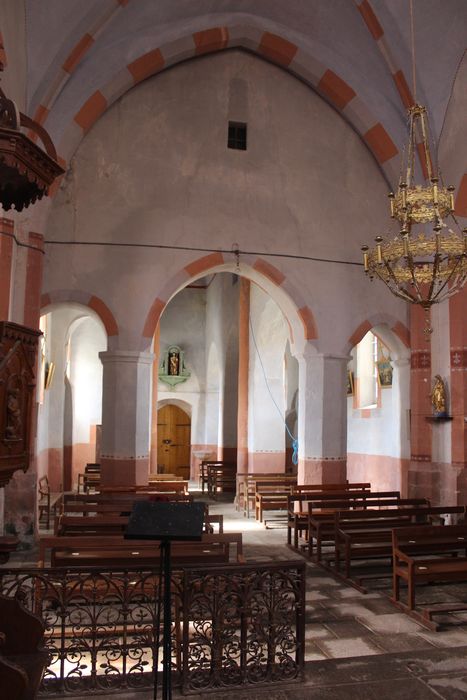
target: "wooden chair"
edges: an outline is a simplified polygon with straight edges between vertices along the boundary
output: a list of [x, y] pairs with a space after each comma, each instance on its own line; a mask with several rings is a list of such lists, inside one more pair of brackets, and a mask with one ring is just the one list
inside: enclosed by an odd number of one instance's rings
[[38, 503], [39, 513], [39, 521], [45, 514], [46, 522], [46, 528], [49, 529], [51, 516], [55, 516], [61, 502], [61, 494], [51, 494], [49, 482], [47, 476], [44, 476], [39, 478], [38, 487], [39, 499]]

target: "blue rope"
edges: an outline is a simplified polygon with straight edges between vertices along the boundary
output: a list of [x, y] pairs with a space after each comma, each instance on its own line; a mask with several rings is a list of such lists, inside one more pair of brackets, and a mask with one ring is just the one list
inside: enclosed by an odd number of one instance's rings
[[286, 423], [283, 414], [274, 398], [274, 397], [269, 386], [265, 370], [257, 344], [251, 319], [251, 315], [249, 318], [249, 325], [255, 348], [260, 364], [267, 389], [271, 399], [279, 414], [284, 424], [286, 431], [292, 442], [293, 453], [292, 454], [292, 463], [297, 466], [298, 462], [298, 439], [294, 437]]

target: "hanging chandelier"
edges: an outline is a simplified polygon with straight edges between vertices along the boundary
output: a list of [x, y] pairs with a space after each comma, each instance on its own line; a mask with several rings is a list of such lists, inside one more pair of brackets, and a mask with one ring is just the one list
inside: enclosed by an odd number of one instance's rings
[[[13, 101], [7, 98], [0, 88], [0, 203], [6, 212], [13, 207], [19, 212], [48, 193], [48, 189], [58, 175], [63, 174], [64, 170], [57, 162], [56, 150], [50, 137], [45, 129], [33, 120], [19, 111]], [[30, 129], [38, 135], [45, 147], [45, 151], [30, 139], [25, 133], [21, 131], [21, 127]], [[0, 62], [0, 72], [4, 67]]]
[[[416, 103], [416, 92], [415, 47], [413, 0], [409, 0], [410, 14], [412, 60], [413, 103], [408, 110], [408, 143], [403, 156], [397, 193], [390, 192], [391, 217], [398, 220], [401, 226], [399, 235], [391, 240], [384, 240], [382, 236], [375, 237], [376, 247], [371, 249], [366, 245], [362, 247], [364, 270], [369, 279], [376, 277], [383, 281], [394, 295], [410, 303], [421, 305], [426, 315], [425, 333], [427, 338], [432, 331], [430, 324], [430, 309], [433, 304], [440, 303], [458, 292], [467, 281], [467, 228], [461, 230], [454, 213], [454, 186], [445, 186], [430, 150], [430, 138], [426, 108]], [[425, 224], [431, 224], [433, 232], [426, 233], [419, 228]], [[453, 230], [444, 220], [450, 218], [457, 231]], [[418, 152], [420, 167], [417, 171], [416, 156]]]
[[[383, 281], [394, 295], [406, 301], [423, 307], [426, 313], [425, 333], [431, 333], [429, 312], [432, 305], [443, 301], [459, 291], [467, 280], [467, 228], [461, 232], [454, 215], [454, 187], [444, 185], [437, 170], [429, 148], [429, 135], [426, 110], [423, 106], [415, 104], [408, 109], [409, 136], [405, 162], [403, 162], [397, 193], [390, 192], [391, 217], [398, 220], [401, 225], [399, 235], [393, 239], [385, 241], [382, 236], [375, 237], [376, 246], [371, 249], [366, 245], [362, 247], [365, 274], [371, 279], [376, 277]], [[419, 152], [423, 184], [417, 184], [415, 180], [416, 165], [415, 156]], [[433, 224], [433, 233], [414, 232], [414, 225]], [[444, 222], [449, 216], [458, 229], [457, 233]]]

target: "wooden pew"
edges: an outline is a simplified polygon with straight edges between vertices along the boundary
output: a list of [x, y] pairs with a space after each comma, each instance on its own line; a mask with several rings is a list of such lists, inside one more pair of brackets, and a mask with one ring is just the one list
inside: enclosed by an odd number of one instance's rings
[[[127, 540], [120, 536], [106, 535], [41, 537], [39, 541], [39, 566], [43, 566], [49, 553], [52, 566], [63, 566], [68, 568], [75, 566], [99, 566], [103, 571], [107, 567], [158, 566], [160, 562], [160, 554], [157, 541], [139, 540]], [[243, 554], [241, 533], [224, 533], [220, 534], [202, 534], [202, 541], [186, 542], [173, 542], [171, 549], [172, 566], [179, 566], [191, 564], [228, 563], [232, 546], [234, 550], [234, 560], [238, 563], [246, 563]]]
[[38, 502], [39, 516], [39, 522], [45, 514], [46, 522], [46, 528], [50, 529], [50, 518], [55, 516], [61, 502], [62, 495], [58, 493], [54, 494], [51, 493], [47, 475], [39, 478], [38, 485], [38, 492], [39, 498]]
[[265, 511], [270, 511], [287, 510], [288, 505], [287, 498], [293, 492], [294, 484], [287, 479], [278, 479], [270, 480], [255, 481], [255, 517], [259, 522], [263, 522]]
[[207, 464], [207, 484], [208, 494], [211, 498], [216, 499], [219, 493], [231, 492], [235, 492], [236, 486], [236, 471], [237, 467], [236, 463], [225, 462], [222, 464]]
[[[399, 528], [392, 533], [393, 574], [393, 602], [406, 611], [412, 612], [415, 608], [415, 593], [417, 584], [438, 581], [467, 581], [467, 523], [462, 525], [418, 526]], [[423, 609], [422, 618], [430, 621], [434, 614], [442, 612], [453, 612], [467, 609], [467, 602], [462, 604], [448, 602]], [[405, 606], [400, 600], [400, 581], [407, 582], [407, 603]]]
[[[108, 535], [123, 535], [128, 524], [129, 514], [119, 514], [104, 512], [98, 510], [92, 514], [82, 515], [70, 515], [62, 514], [55, 519], [55, 525], [54, 532], [55, 536], [61, 536]], [[204, 532], [214, 534], [214, 528], [217, 527], [219, 534], [223, 533], [223, 515], [210, 515], [206, 512], [204, 524]], [[98, 506], [91, 506], [95, 508]]]
[[363, 483], [361, 482], [350, 483], [347, 481], [342, 483], [318, 484], [298, 485], [293, 488], [293, 493], [287, 497], [287, 509], [288, 513], [287, 520], [287, 544], [292, 545], [292, 531], [293, 533], [294, 548], [298, 549], [298, 539], [301, 532], [308, 532], [308, 500], [329, 494], [333, 497], [339, 498], [340, 493], [345, 496], [348, 492], [365, 493], [370, 490], [371, 486], [368, 482]]
[[389, 492], [365, 492], [357, 496], [350, 494], [341, 496], [341, 501], [331, 501], [327, 494], [319, 501], [308, 502], [308, 556], [320, 563], [323, 558], [322, 551], [324, 543], [335, 547], [335, 511], [351, 510], [362, 511], [369, 509], [391, 509], [417, 507], [429, 507], [431, 502], [427, 499], [402, 499], [398, 497], [399, 492]]
[[163, 480], [156, 483], [150, 483], [146, 485], [122, 486], [103, 486], [99, 489], [99, 493], [104, 494], [137, 493], [143, 493], [147, 492], [158, 493], [179, 493], [188, 494], [188, 480], [177, 480], [171, 481], [167, 480]]
[[100, 463], [87, 463], [83, 473], [78, 474], [78, 492], [82, 491], [87, 494], [91, 488], [98, 489], [100, 486], [100, 473], [101, 467]]
[[149, 484], [157, 483], [161, 481], [180, 481], [184, 480], [182, 476], [178, 476], [174, 474], [164, 473], [165, 474], [157, 473], [150, 473], [148, 476], [148, 480]]
[[206, 488], [209, 493], [209, 467], [214, 466], [223, 467], [221, 466], [227, 465], [234, 466], [234, 463], [230, 462], [226, 460], [202, 460], [200, 465], [199, 476], [199, 484], [201, 487], [202, 493], [204, 493]]
[[237, 474], [237, 510], [243, 507], [243, 513], [245, 517], [250, 517], [250, 504], [253, 510], [255, 505], [256, 484], [265, 481], [273, 482], [276, 481], [290, 481], [291, 484], [296, 485], [297, 480], [297, 476], [292, 474], [274, 472], [272, 473]]
[[336, 511], [335, 516], [335, 556], [334, 563], [336, 571], [339, 572], [343, 561], [345, 578], [351, 580], [351, 564], [357, 559], [375, 559], [392, 557], [392, 530], [396, 528], [407, 527], [414, 525], [432, 525], [435, 520], [441, 522], [444, 514], [456, 514], [460, 516], [465, 516], [465, 506], [421, 506], [413, 508], [396, 508], [384, 510], [349, 511]]

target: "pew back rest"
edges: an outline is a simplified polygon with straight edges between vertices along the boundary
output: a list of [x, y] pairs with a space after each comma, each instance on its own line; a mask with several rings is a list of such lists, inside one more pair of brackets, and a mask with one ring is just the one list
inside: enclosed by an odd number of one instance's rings
[[367, 491], [371, 491], [371, 484], [368, 482], [354, 482], [352, 483], [346, 482], [340, 483], [318, 484], [301, 484], [296, 486], [294, 490], [297, 494], [302, 494], [318, 492], [326, 493], [328, 492]]
[[335, 512], [335, 529], [342, 531], [349, 530], [386, 528], [391, 526], [391, 520], [394, 521], [394, 527], [403, 527], [403, 523], [408, 520], [407, 526], [411, 523], [422, 522], [426, 523], [436, 519], [442, 520], [443, 516], [449, 514], [456, 514], [461, 516], [465, 516], [466, 506], [439, 506], [435, 507], [423, 506], [417, 507], [393, 508], [385, 510], [368, 509], [363, 511], [348, 510]]
[[[76, 566], [80, 565], [79, 558], [81, 554], [85, 556], [86, 552], [105, 551], [110, 554], [114, 553], [121, 559], [128, 559], [129, 566], [135, 563], [131, 561], [132, 551], [144, 552], [149, 556], [157, 558], [157, 550], [158, 542], [154, 540], [126, 540], [122, 536], [112, 535], [86, 535], [82, 536], [48, 536], [40, 538], [39, 547], [39, 565], [43, 567], [49, 552], [54, 566], [54, 552], [65, 551], [76, 553]], [[174, 554], [185, 545], [193, 552], [194, 561], [196, 561], [196, 552], [203, 555], [203, 545], [217, 545], [224, 546], [227, 553], [230, 545], [234, 546], [236, 551], [235, 559], [239, 563], [244, 563], [242, 533], [225, 533], [215, 534], [203, 534], [201, 541], [181, 542], [173, 542]]]
[[467, 524], [459, 525], [413, 526], [394, 529], [392, 535], [393, 548], [395, 556], [398, 554], [408, 555], [433, 551], [440, 547], [444, 550], [456, 550], [465, 547], [467, 550]]

